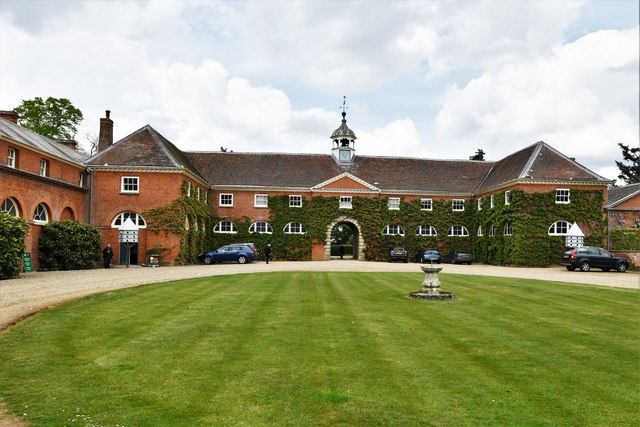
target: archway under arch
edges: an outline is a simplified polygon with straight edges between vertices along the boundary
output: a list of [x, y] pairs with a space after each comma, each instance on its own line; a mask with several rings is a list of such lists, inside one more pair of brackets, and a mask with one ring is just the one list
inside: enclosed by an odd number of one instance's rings
[[347, 228], [351, 235], [352, 249], [352, 255], [345, 256], [345, 258], [357, 260], [364, 260], [364, 249], [365, 245], [363, 240], [360, 226], [357, 220], [344, 216], [342, 216], [337, 218], [328, 225], [326, 234], [325, 245], [325, 259], [332, 259], [331, 247], [335, 243], [333, 237], [337, 228]]

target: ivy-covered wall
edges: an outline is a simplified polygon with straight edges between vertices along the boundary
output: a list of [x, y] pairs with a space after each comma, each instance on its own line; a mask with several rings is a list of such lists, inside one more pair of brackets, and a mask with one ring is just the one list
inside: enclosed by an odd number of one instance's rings
[[[565, 240], [564, 236], [550, 236], [548, 232], [551, 225], [557, 221], [577, 222], [586, 236], [585, 245], [602, 246], [606, 231], [606, 222], [602, 209], [604, 197], [602, 190], [587, 190], [571, 189], [570, 203], [557, 205], [555, 191], [543, 193], [526, 193], [520, 190], [511, 190], [510, 195], [510, 204], [505, 206], [504, 193], [494, 195], [494, 208], [485, 205], [482, 210], [477, 210], [476, 204], [474, 219], [474, 259], [492, 264], [503, 265], [544, 266], [557, 262], [564, 247]], [[514, 233], [509, 236], [504, 236], [504, 227], [510, 221]], [[478, 225], [483, 227], [483, 237], [476, 236]], [[489, 230], [493, 224], [495, 232], [494, 236], [489, 236]]]
[[[232, 220], [238, 228], [237, 234], [212, 234], [211, 249], [234, 242], [254, 242], [261, 252], [267, 243], [271, 243], [273, 259], [302, 260], [311, 260], [312, 244], [325, 244], [328, 226], [337, 218], [345, 216], [358, 222], [365, 243], [364, 254], [366, 260], [385, 261], [388, 256], [389, 247], [395, 245], [404, 245], [412, 254], [418, 249], [430, 247], [438, 248], [443, 252], [455, 249], [471, 250], [472, 244], [471, 237], [447, 236], [451, 225], [463, 225], [468, 227], [472, 213], [468, 201], [463, 212], [452, 212], [451, 201], [433, 201], [432, 211], [421, 211], [419, 199], [409, 202], [401, 202], [399, 210], [388, 210], [387, 198], [352, 197], [352, 209], [340, 209], [339, 204], [339, 197], [316, 196], [311, 200], [304, 199], [302, 208], [289, 207], [289, 196], [270, 196], [269, 201], [270, 216], [269, 222], [273, 229], [273, 234], [249, 233], [250, 219], [245, 217]], [[282, 229], [290, 222], [299, 222], [305, 226], [307, 233], [303, 235], [285, 234]], [[436, 237], [416, 235], [416, 229], [421, 225], [430, 225], [435, 227], [438, 233]], [[405, 231], [405, 235], [382, 235], [383, 229], [390, 224], [401, 225]], [[218, 222], [221, 218], [214, 218], [213, 225]]]
[[[173, 234], [180, 237], [180, 249], [174, 261], [178, 264], [188, 264], [194, 262], [198, 254], [207, 249], [211, 233], [211, 208], [209, 198], [197, 198], [193, 192], [189, 193], [189, 184], [188, 180], [183, 180], [181, 187], [181, 197], [167, 205], [147, 210], [142, 213], [147, 222], [147, 231], [155, 233]], [[172, 249], [165, 247], [155, 247], [147, 250], [148, 253], [158, 253], [162, 256]]]
[[[557, 204], [555, 191], [544, 193], [526, 193], [520, 190], [511, 190], [509, 206], [504, 204], [504, 193], [494, 195], [494, 208], [490, 208], [486, 202], [482, 210], [478, 210], [476, 201], [465, 201], [464, 211], [453, 211], [451, 200], [432, 200], [432, 210], [422, 210], [419, 199], [408, 202], [402, 201], [399, 210], [389, 210], [386, 198], [352, 197], [352, 209], [340, 209], [338, 197], [317, 196], [309, 200], [303, 198], [301, 208], [289, 206], [289, 195], [269, 196], [269, 222], [274, 232], [270, 234], [250, 233], [251, 217], [223, 218], [236, 224], [237, 234], [213, 233], [213, 228], [222, 218], [210, 215], [210, 204], [185, 195], [167, 206], [149, 210], [144, 213], [149, 229], [155, 232], [175, 233], [181, 236], [181, 249], [176, 261], [180, 263], [192, 263], [202, 250], [212, 250], [229, 243], [254, 242], [261, 253], [268, 242], [272, 245], [273, 259], [290, 260], [311, 260], [313, 245], [325, 245], [328, 226], [338, 218], [345, 216], [358, 222], [366, 248], [360, 248], [366, 260], [386, 262], [389, 248], [394, 245], [404, 245], [412, 256], [420, 248], [437, 248], [443, 254], [456, 249], [472, 251], [476, 261], [500, 265], [546, 266], [557, 262], [564, 245], [564, 237], [548, 235], [549, 226], [557, 221], [577, 222], [587, 236], [585, 244], [602, 245], [605, 237], [606, 223], [602, 210], [604, 196], [602, 190], [587, 190], [571, 189], [571, 204]], [[283, 230], [289, 222], [300, 222], [306, 229], [306, 234], [285, 234]], [[406, 235], [383, 235], [384, 226], [396, 224], [402, 227]], [[437, 236], [424, 236], [415, 234], [420, 225], [433, 226], [437, 232]], [[468, 232], [468, 236], [449, 236], [449, 231], [453, 225], [463, 225]], [[505, 235], [504, 228], [507, 223], [511, 223], [512, 235]], [[483, 230], [483, 236], [476, 236], [479, 225]], [[185, 229], [185, 217], [189, 217], [190, 227]], [[493, 236], [488, 236], [492, 224], [495, 231]]]

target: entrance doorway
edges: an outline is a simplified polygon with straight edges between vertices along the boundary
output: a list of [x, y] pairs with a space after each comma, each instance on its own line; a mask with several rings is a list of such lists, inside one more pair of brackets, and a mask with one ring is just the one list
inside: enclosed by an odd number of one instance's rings
[[342, 259], [364, 260], [363, 249], [364, 244], [361, 236], [359, 224], [354, 220], [347, 217], [339, 217], [328, 226], [325, 244], [325, 259], [341, 259], [341, 253], [340, 248], [343, 247]]
[[[129, 265], [138, 265], [138, 243], [128, 243], [130, 246], [129, 255]], [[119, 265], [127, 265], [126, 253], [127, 255], [127, 243], [120, 242], [119, 251], [120, 249], [119, 258]]]

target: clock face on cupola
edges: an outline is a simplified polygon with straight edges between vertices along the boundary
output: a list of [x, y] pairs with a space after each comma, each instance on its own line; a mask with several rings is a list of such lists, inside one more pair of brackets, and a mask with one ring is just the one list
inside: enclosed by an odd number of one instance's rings
[[343, 101], [342, 122], [340, 127], [333, 132], [331, 136], [331, 139], [333, 143], [332, 153], [335, 161], [339, 164], [349, 165], [353, 162], [355, 155], [355, 143], [356, 137], [354, 132], [347, 126], [345, 106]]

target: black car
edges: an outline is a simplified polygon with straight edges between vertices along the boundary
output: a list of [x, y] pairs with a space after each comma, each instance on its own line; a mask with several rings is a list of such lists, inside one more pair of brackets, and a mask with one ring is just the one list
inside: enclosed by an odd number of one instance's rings
[[473, 257], [471, 253], [459, 250], [456, 250], [451, 252], [444, 256], [444, 263], [450, 263], [454, 264], [459, 263], [465, 263], [471, 265], [473, 261]]
[[625, 272], [629, 266], [629, 262], [624, 258], [616, 256], [603, 248], [591, 246], [584, 246], [582, 247], [567, 248], [561, 258], [560, 263], [566, 267], [568, 271], [573, 271], [577, 268], [584, 272], [588, 272], [593, 268], [599, 268], [605, 271], [609, 271], [613, 268], [619, 272]]
[[405, 263], [409, 262], [408, 261], [408, 253], [404, 247], [393, 247], [390, 251], [388, 260], [389, 262], [396, 261], [402, 261]]

